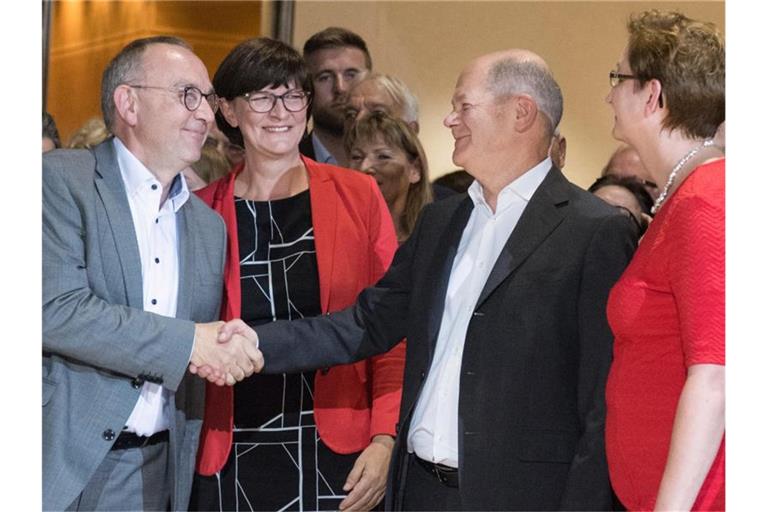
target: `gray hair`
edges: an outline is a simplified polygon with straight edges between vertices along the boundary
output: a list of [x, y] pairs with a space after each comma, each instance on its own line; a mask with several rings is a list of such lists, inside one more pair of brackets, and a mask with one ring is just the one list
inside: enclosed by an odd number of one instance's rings
[[179, 46], [191, 51], [190, 45], [182, 39], [174, 36], [153, 36], [132, 41], [121, 50], [111, 61], [103, 72], [101, 86], [101, 105], [105, 126], [112, 131], [115, 117], [115, 107], [113, 98], [115, 90], [121, 85], [125, 84], [137, 79], [139, 74], [144, 51], [150, 46], [156, 44], [166, 44]]
[[381, 73], [371, 73], [362, 81], [371, 81], [385, 91], [397, 105], [402, 106], [403, 114], [402, 118], [405, 122], [412, 123], [418, 122], [419, 114], [419, 105], [418, 100], [403, 81], [396, 77]]
[[532, 97], [538, 108], [546, 117], [550, 124], [549, 131], [553, 132], [560, 122], [563, 110], [563, 97], [559, 86], [550, 72], [543, 66], [536, 62], [521, 60], [517, 58], [512, 57], [500, 59], [492, 65], [488, 73], [488, 88], [497, 98], [517, 94], [526, 94]]

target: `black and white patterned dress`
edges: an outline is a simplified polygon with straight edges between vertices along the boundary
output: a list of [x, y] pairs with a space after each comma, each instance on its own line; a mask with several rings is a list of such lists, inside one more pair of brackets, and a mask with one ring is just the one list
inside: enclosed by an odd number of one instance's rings
[[[234, 415], [233, 446], [227, 463], [220, 473], [220, 482], [213, 477], [201, 483], [194, 501], [213, 510], [338, 510], [338, 505], [345, 495], [341, 488], [358, 455], [339, 455], [330, 451], [318, 437], [313, 416], [314, 371], [294, 374], [270, 375], [255, 375], [234, 386]], [[261, 324], [280, 319], [296, 319], [321, 314], [318, 273], [310, 206], [309, 190], [288, 198], [272, 201], [252, 201], [235, 197], [239, 246], [242, 302], [241, 317], [250, 324]]]

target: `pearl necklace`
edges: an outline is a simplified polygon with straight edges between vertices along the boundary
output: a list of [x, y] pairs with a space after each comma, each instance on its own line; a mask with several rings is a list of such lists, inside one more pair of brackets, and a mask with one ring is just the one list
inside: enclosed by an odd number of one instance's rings
[[701, 145], [694, 148], [681, 158], [673, 168], [670, 174], [666, 184], [663, 190], [656, 200], [651, 210], [651, 214], [656, 214], [666, 199], [670, 189], [676, 178], [677, 174], [688, 161], [702, 149], [713, 145], [714, 143], [713, 139], [706, 139]]

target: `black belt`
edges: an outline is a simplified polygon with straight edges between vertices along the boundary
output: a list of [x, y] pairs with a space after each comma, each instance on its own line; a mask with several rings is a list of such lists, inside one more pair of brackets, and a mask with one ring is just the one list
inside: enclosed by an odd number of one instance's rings
[[119, 450], [144, 447], [149, 446], [163, 442], [167, 442], [169, 438], [169, 430], [163, 430], [165, 431], [158, 432], [150, 436], [139, 436], [131, 432], [121, 432], [115, 441], [110, 450]]
[[413, 457], [419, 465], [445, 485], [454, 488], [459, 488], [458, 469], [441, 464], [433, 463], [420, 458], [414, 454]]

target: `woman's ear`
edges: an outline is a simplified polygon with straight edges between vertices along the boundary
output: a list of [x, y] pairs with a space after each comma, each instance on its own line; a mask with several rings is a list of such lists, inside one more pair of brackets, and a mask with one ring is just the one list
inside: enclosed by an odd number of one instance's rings
[[220, 97], [220, 110], [227, 123], [234, 128], [238, 127], [239, 123], [232, 104], [230, 101]]
[[646, 114], [651, 115], [663, 109], [663, 91], [661, 82], [657, 79], [652, 79], [646, 84], [647, 96], [645, 107]]
[[417, 160], [409, 160], [406, 169], [406, 173], [408, 180], [409, 184], [414, 184], [420, 182], [422, 178], [421, 166]]

